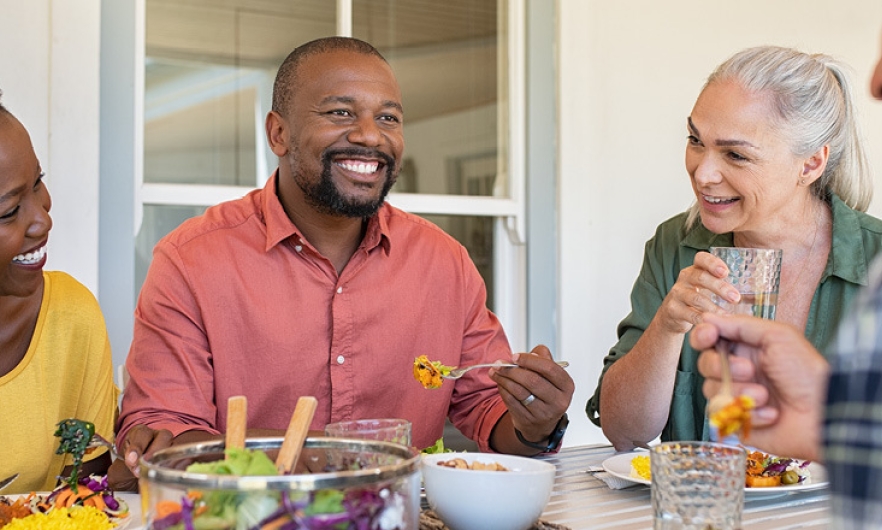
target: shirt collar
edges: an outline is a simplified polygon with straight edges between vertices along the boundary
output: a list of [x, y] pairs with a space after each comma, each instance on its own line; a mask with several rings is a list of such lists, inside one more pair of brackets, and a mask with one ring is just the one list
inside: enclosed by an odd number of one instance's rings
[[389, 221], [394, 212], [392, 207], [388, 203], [384, 203], [375, 215], [370, 218], [366, 232], [360, 247], [369, 252], [380, 245], [387, 256], [390, 252], [391, 242], [389, 227]]
[[[822, 281], [831, 276], [837, 276], [846, 281], [860, 285], [867, 285], [867, 256], [861, 235], [861, 228], [859, 214], [843, 202], [835, 193], [829, 192], [828, 202], [831, 206], [832, 218], [832, 247], [823, 276]], [[700, 221], [683, 237], [681, 245], [701, 250], [706, 250], [713, 246], [733, 246], [733, 233], [716, 234], [706, 229]]]
[[714, 246], [729, 247], [733, 246], [733, 233], [716, 234], [704, 227], [699, 217], [693, 226], [681, 241], [681, 245], [699, 250], [705, 251]]
[[268, 180], [264, 187], [261, 198], [262, 202], [261, 206], [264, 221], [266, 228], [266, 242], [265, 251], [268, 251], [283, 241], [295, 235], [302, 240], [302, 235], [290, 219], [281, 204], [278, 194], [278, 187], [277, 183], [278, 175], [278, 169]]
[[[302, 234], [290, 219], [284, 209], [278, 196], [278, 169], [268, 180], [262, 192], [261, 206], [266, 229], [266, 243], [265, 250], [268, 251], [280, 243], [293, 236], [301, 241], [305, 241]], [[387, 204], [383, 204], [377, 214], [371, 217], [368, 222], [368, 226], [360, 248], [370, 251], [380, 244], [388, 255], [390, 248], [388, 221], [394, 210]]]
[[846, 205], [837, 195], [830, 193], [830, 201], [833, 221], [832, 234], [832, 247], [824, 274], [824, 278], [831, 275], [835, 275], [847, 281], [860, 285], [867, 285], [868, 271], [868, 264], [871, 259], [867, 255], [862, 235], [861, 222], [858, 212]]

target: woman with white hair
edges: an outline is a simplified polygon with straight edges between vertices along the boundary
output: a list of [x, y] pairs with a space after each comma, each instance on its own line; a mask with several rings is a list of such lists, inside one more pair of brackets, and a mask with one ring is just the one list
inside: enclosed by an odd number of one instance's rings
[[665, 221], [646, 245], [643, 266], [631, 293], [632, 311], [618, 326], [618, 342], [606, 357], [603, 375], [585, 411], [619, 450], [627, 450], [660, 436], [664, 440], [708, 439], [703, 380], [696, 367], [697, 353], [685, 337], [705, 312], [724, 312], [712, 300], [713, 295], [735, 302], [739, 297], [737, 290], [726, 282], [727, 269], [723, 261], [708, 253], [709, 248], [729, 246], [784, 249], [776, 319], [797, 327], [822, 352], [861, 285], [866, 283], [868, 265], [882, 247], [882, 221], [864, 213], [872, 198], [872, 185], [856, 121], [851, 87], [842, 65], [828, 56], [808, 54], [788, 48], [766, 46], [742, 50], [718, 67], [708, 79], [687, 120], [686, 168], [697, 200], [690, 210]]

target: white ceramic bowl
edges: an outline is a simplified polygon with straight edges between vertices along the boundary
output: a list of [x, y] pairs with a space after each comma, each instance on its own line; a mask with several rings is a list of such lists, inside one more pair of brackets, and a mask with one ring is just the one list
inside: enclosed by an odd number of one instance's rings
[[[451, 530], [527, 530], [537, 521], [547, 503], [551, 493], [556, 469], [554, 465], [543, 461], [524, 457], [491, 453], [443, 453], [423, 456], [421, 469], [429, 505]], [[496, 462], [506, 467], [510, 471], [488, 471], [451, 468], [437, 465], [439, 461], [446, 461], [455, 458], [461, 458], [467, 462], [479, 461], [487, 464]]]

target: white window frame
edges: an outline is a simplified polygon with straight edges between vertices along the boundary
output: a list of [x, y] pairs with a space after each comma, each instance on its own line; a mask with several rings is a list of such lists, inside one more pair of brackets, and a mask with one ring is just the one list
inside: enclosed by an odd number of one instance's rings
[[[406, 211], [421, 215], [490, 216], [495, 218], [494, 259], [495, 291], [494, 308], [515, 351], [525, 351], [527, 337], [526, 284], [526, 196], [526, 76], [525, 72], [526, 54], [525, 0], [508, 0], [507, 7], [500, 16], [505, 17], [507, 61], [500, 70], [507, 75], [506, 99], [507, 113], [500, 113], [499, 134], [507, 156], [504, 173], [497, 175], [497, 182], [505, 183], [508, 197], [450, 195], [407, 193], [389, 193], [388, 202]], [[208, 206], [243, 196], [255, 187], [146, 183], [143, 179], [143, 164], [135, 169], [135, 236], [140, 229], [144, 205]], [[337, 33], [344, 36], [352, 35], [352, 0], [337, 0]], [[265, 149], [266, 157], [257, 156], [258, 179], [264, 178], [277, 163]], [[257, 101], [255, 112], [261, 126], [256, 129], [262, 133], [262, 118], [267, 109], [268, 101]], [[144, 1], [138, 3], [140, 23], [145, 23]], [[144, 112], [136, 112], [137, 127], [144, 128]], [[146, 57], [142, 53], [135, 68], [143, 72]], [[151, 109], [151, 102], [142, 103], [144, 108]], [[266, 143], [260, 134], [258, 146]]]

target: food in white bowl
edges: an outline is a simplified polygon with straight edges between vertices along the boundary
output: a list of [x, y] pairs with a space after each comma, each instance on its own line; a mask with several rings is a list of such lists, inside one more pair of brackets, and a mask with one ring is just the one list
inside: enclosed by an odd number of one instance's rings
[[[421, 468], [428, 504], [451, 530], [527, 530], [538, 520], [548, 501], [552, 490], [556, 466], [545, 461], [518, 456], [489, 453], [423, 454]], [[471, 466], [475, 461], [487, 465], [499, 464], [508, 471], [495, 471], [449, 467], [438, 464], [455, 458], [462, 459]]]

